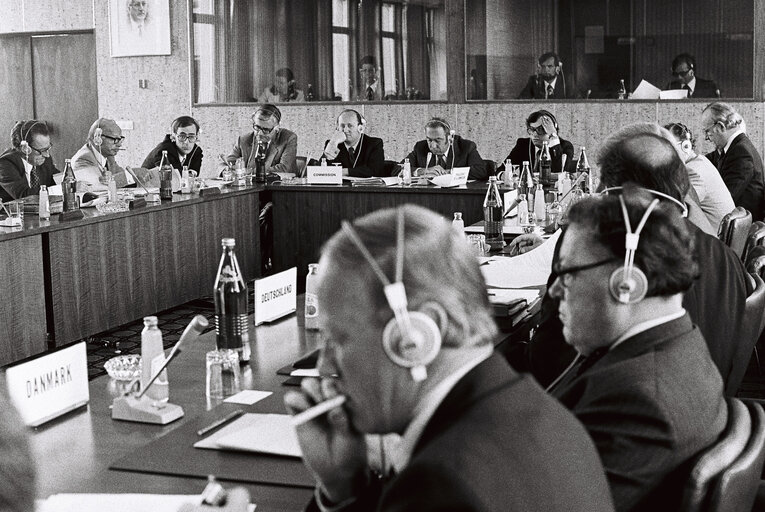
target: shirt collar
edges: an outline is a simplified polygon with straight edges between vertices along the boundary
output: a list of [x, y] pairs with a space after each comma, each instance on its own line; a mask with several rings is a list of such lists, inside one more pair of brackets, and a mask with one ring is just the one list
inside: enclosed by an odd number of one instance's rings
[[135, 21], [132, 17], [130, 17], [131, 27], [132, 30], [137, 31], [140, 27], [141, 29], [145, 27], [145, 21], [141, 22], [140, 23]]
[[95, 145], [91, 143], [88, 143], [93, 154], [97, 161], [101, 166], [105, 166], [107, 159], [101, 153]]
[[673, 321], [682, 317], [686, 314], [686, 310], [681, 308], [679, 311], [648, 320], [634, 325], [620, 336], [610, 347], [609, 350], [613, 350], [617, 346], [626, 340], [659, 325]]
[[745, 133], [744, 129], [739, 127], [731, 136], [726, 144], [724, 148], [724, 152], [727, 153], [732, 143], [738, 135]]
[[446, 397], [460, 380], [469, 372], [479, 364], [490, 357], [493, 351], [492, 346], [488, 346], [480, 350], [479, 354], [438, 383], [433, 389], [421, 398], [415, 407], [413, 417], [399, 441], [392, 444], [390, 461], [395, 471], [399, 473], [405, 469], [411, 459], [414, 449], [431, 418]]
[[691, 92], [692, 95], [695, 90], [696, 82], [696, 80], [695, 75], [687, 85], [689, 88]]
[[33, 168], [33, 167], [27, 160], [22, 157], [22, 163], [23, 163], [26, 175], [29, 176], [31, 175], [31, 171]]
[[554, 89], [556, 85], [558, 76], [557, 75], [550, 81], [545, 80], [545, 87], [550, 86], [554, 87], [552, 88]]
[[364, 135], [363, 133], [362, 133], [359, 138], [354, 145], [350, 146], [346, 143], [344, 142], [343, 144], [345, 145], [346, 149], [353, 148], [355, 152], [356, 151]]

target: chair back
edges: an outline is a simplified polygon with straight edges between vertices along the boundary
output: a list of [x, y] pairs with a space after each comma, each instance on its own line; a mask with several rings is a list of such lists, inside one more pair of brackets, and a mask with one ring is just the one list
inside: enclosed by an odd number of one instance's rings
[[751, 435], [751, 421], [750, 414], [745, 404], [741, 400], [730, 396], [727, 400], [728, 406], [728, 418], [726, 428], [716, 443], [702, 451], [696, 458], [684, 488], [681, 510], [685, 512], [700, 512], [705, 509], [707, 498], [715, 484], [715, 479], [739, 457], [744, 450]]
[[765, 262], [765, 246], [760, 245], [752, 248], [747, 254], [745, 263], [747, 271], [752, 274], [757, 274], [765, 279], [765, 275], [763, 275]]
[[750, 228], [748, 235], [743, 258], [743, 261], [748, 262], [749, 255], [755, 247], [762, 246], [765, 242], [765, 222], [761, 221], [755, 221]]
[[741, 337], [736, 345], [732, 360], [732, 367], [725, 384], [725, 390], [726, 396], [734, 396], [740, 385], [745, 373], [755, 345], [762, 331], [765, 313], [765, 281], [757, 274], [748, 274], [755, 280], [755, 288], [745, 301], [744, 324], [741, 329]]
[[730, 466], [722, 471], [716, 480], [714, 487], [710, 488], [709, 506], [708, 510], [712, 512], [731, 512], [752, 510], [759, 485], [765, 457], [765, 412], [759, 403], [752, 401], [745, 401], [751, 417], [751, 434], [743, 451]]
[[752, 221], [751, 213], [742, 207], [738, 207], [731, 212], [723, 217], [718, 230], [718, 238], [727, 245], [742, 259]]

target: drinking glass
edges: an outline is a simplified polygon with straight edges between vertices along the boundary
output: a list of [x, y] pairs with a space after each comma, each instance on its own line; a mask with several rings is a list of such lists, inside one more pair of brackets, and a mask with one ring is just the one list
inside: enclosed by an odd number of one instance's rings
[[239, 357], [236, 350], [228, 349], [220, 349], [211, 351], [206, 354], [206, 396], [210, 398], [215, 398], [219, 399], [228, 397], [241, 391], [241, 372], [239, 364]]

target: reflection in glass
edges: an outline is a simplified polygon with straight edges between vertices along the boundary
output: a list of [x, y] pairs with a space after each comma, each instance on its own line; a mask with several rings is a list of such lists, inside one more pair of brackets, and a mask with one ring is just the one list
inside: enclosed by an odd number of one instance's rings
[[192, 0], [193, 11], [194, 81], [194, 102], [199, 103], [269, 101], [275, 103], [317, 101], [446, 100], [446, 26], [444, 0], [318, 0], [314, 2], [295, 0]]
[[[754, 0], [570, 0], [540, 0], [533, 2], [522, 0], [466, 0], [466, 89], [468, 99], [501, 99], [619, 98], [620, 81], [624, 80], [628, 98], [643, 80], [657, 88], [650, 93], [659, 96], [659, 90], [674, 90], [693, 98], [752, 98], [754, 54], [753, 35]], [[558, 91], [560, 85], [565, 85], [565, 91]], [[549, 88], [552, 80], [560, 82]], [[543, 57], [556, 56], [546, 61]]]

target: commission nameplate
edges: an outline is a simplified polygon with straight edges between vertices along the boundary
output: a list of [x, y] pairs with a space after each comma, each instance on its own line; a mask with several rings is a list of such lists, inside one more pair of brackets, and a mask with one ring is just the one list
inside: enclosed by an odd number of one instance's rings
[[277, 274], [254, 281], [254, 324], [258, 325], [275, 320], [296, 311], [296, 266]]
[[342, 185], [343, 171], [342, 167], [338, 166], [307, 166], [307, 183], [313, 185]]

